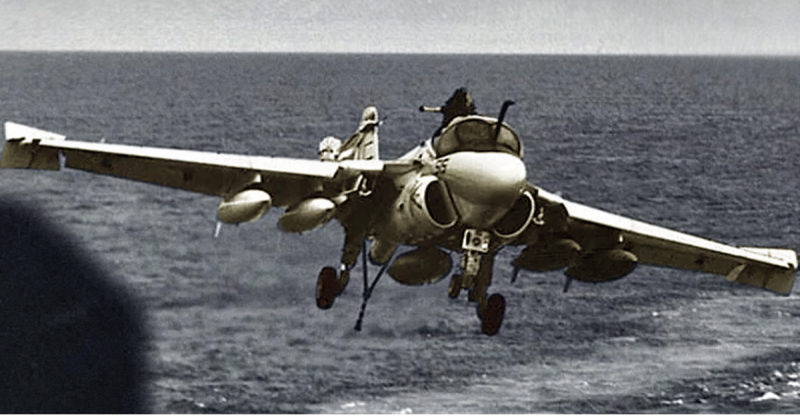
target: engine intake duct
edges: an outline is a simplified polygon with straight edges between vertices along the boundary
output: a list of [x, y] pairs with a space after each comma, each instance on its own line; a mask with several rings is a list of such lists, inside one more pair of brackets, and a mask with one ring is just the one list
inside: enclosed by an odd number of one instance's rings
[[432, 180], [424, 186], [424, 204], [429, 217], [439, 228], [448, 228], [454, 225], [458, 220], [458, 216], [453, 205], [446, 186], [439, 180]]
[[534, 217], [535, 213], [535, 200], [529, 191], [524, 191], [520, 196], [512, 207], [494, 226], [494, 233], [502, 238], [513, 238], [524, 232], [530, 224]]

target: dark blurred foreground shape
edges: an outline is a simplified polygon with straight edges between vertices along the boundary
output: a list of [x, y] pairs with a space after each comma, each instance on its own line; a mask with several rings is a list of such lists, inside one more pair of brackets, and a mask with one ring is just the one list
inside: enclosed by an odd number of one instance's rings
[[146, 413], [145, 380], [146, 368], [143, 318], [139, 308], [120, 286], [115, 284], [65, 235], [28, 206], [0, 197], [0, 413]]

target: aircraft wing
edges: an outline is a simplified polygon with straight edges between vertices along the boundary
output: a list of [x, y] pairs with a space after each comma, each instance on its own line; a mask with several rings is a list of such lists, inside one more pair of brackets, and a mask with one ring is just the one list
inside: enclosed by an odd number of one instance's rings
[[324, 183], [363, 173], [379, 173], [385, 170], [386, 163], [379, 161], [324, 162], [315, 160], [241, 155], [174, 149], [73, 141], [66, 141], [64, 136], [14, 123], [8, 121], [5, 125], [6, 142], [0, 162], [0, 167], [57, 170], [63, 166], [71, 168], [167, 186], [210, 195], [223, 196], [234, 193], [251, 184], [262, 182], [267, 183], [275, 206], [287, 206], [322, 189]]
[[640, 263], [711, 273], [721, 275], [734, 282], [752, 285], [782, 294], [790, 294], [793, 284], [794, 274], [797, 267], [797, 253], [790, 249], [779, 249], [736, 247], [693, 236], [620, 216], [568, 201], [540, 189], [538, 193], [539, 200], [552, 208], [559, 208], [567, 214], [567, 235], [575, 230], [588, 228], [603, 235], [603, 231], [618, 234], [618, 246], [634, 254]]

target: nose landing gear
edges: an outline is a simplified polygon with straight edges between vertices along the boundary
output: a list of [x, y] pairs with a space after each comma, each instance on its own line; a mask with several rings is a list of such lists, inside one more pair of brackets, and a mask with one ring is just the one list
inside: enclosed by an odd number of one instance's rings
[[456, 299], [460, 294], [461, 289], [462, 291], [462, 280], [463, 276], [460, 274], [454, 274], [451, 278], [448, 288], [448, 297], [452, 299]]
[[476, 309], [478, 317], [481, 321], [481, 330], [487, 335], [494, 335], [498, 333], [502, 325], [505, 312], [505, 298], [499, 294], [493, 294], [487, 298], [487, 289], [491, 285], [493, 265], [495, 253], [490, 246], [490, 236], [488, 232], [466, 229], [462, 243], [462, 248], [465, 252], [462, 261], [463, 273], [453, 275], [448, 288], [448, 297], [454, 299], [458, 297], [462, 289], [469, 289], [468, 300], [477, 303]]
[[[486, 290], [491, 282], [491, 276], [482, 278], [480, 277], [472, 279], [474, 286], [469, 288], [468, 301], [477, 303], [476, 311], [478, 317], [481, 321], [481, 328], [483, 333], [490, 336], [497, 334], [501, 328], [504, 317], [506, 304], [505, 299], [501, 294], [497, 293], [491, 295], [487, 298]], [[467, 289], [467, 282], [462, 274], [454, 274], [448, 288], [448, 295], [451, 299], [455, 299], [459, 296], [461, 289]]]

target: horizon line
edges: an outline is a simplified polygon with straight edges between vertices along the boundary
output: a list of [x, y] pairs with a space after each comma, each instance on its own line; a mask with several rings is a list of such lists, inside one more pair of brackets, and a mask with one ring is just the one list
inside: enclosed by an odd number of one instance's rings
[[465, 52], [386, 52], [324, 51], [275, 51], [225, 50], [158, 50], [94, 49], [0, 49], [0, 53], [76, 53], [89, 54], [93, 53], [104, 54], [188, 54], [206, 55], [213, 54], [248, 54], [255, 55], [259, 54], [284, 55], [375, 55], [418, 56], [553, 56], [598, 57], [709, 57], [732, 58], [800, 58], [800, 53], [704, 53], [690, 52], [684, 53], [617, 52], [598, 52], [594, 53], [584, 52]]

